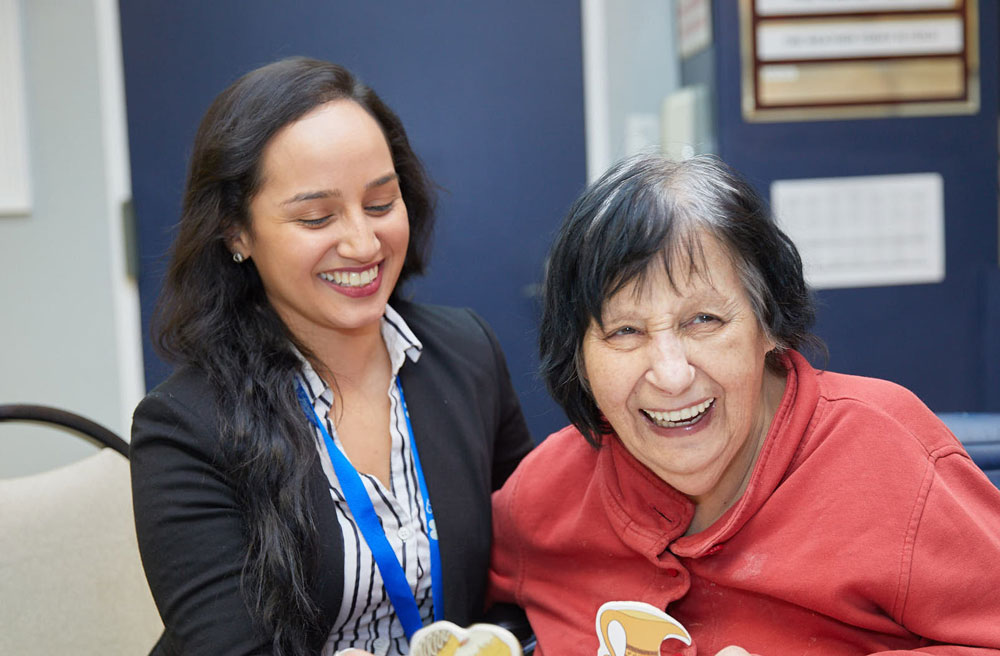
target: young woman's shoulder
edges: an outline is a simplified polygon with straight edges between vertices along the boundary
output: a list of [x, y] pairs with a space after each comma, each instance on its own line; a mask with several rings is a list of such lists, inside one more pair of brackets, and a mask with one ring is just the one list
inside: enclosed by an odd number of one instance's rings
[[131, 450], [135, 453], [151, 441], [170, 441], [180, 446], [213, 452], [216, 446], [218, 414], [216, 408], [215, 397], [206, 373], [194, 366], [181, 366], [169, 377], [147, 394], [137, 407], [133, 415]]
[[480, 349], [486, 346], [498, 349], [496, 337], [486, 321], [471, 309], [416, 303], [408, 301], [393, 301], [392, 306], [404, 320], [424, 346], [434, 348], [437, 344], [450, 350]]

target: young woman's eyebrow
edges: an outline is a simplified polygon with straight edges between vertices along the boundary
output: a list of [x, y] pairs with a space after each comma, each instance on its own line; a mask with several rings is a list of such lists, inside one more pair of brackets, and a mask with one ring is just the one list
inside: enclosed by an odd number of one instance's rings
[[295, 203], [341, 196], [341, 192], [337, 190], [319, 190], [317, 191], [301, 192], [282, 202], [281, 205], [289, 205]]
[[398, 174], [394, 171], [382, 176], [366, 184], [365, 189], [367, 190], [378, 187], [398, 179]]
[[[287, 205], [295, 203], [341, 196], [340, 190], [318, 190], [316, 191], [301, 192], [282, 202], [281, 205]], [[398, 179], [398, 174], [393, 171], [382, 176], [366, 184], [364, 189], [369, 190], [381, 186]]]

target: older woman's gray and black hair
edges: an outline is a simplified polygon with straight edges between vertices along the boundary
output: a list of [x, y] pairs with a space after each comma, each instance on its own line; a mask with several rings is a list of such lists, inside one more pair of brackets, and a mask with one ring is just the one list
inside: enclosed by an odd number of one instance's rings
[[[591, 320], [601, 325], [604, 302], [633, 280], [642, 280], [653, 264], [662, 263], [671, 282], [680, 273], [690, 273], [701, 269], [701, 237], [711, 235], [727, 248], [760, 325], [781, 350], [815, 342], [809, 330], [815, 315], [811, 295], [804, 281], [799, 253], [787, 236], [777, 227], [764, 201], [746, 181], [713, 156], [700, 156], [678, 162], [654, 155], [639, 155], [618, 163], [591, 185], [571, 208], [551, 249], [544, 286], [540, 344], [542, 374], [551, 394], [560, 403], [570, 420], [594, 446], [600, 445], [600, 435], [609, 430], [581, 375], [580, 349]], [[781, 367], [773, 352], [767, 362], [773, 368]]]

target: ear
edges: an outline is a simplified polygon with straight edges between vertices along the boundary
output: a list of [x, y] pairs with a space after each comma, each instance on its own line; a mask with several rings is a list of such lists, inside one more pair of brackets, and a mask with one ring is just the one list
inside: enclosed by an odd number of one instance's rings
[[252, 240], [246, 228], [233, 227], [227, 231], [226, 240], [227, 247], [234, 255], [238, 253], [245, 259], [249, 259], [252, 255]]
[[770, 330], [765, 332], [765, 337], [767, 345], [767, 352], [775, 351], [779, 351], [784, 350], [784, 347], [779, 339], [770, 334]]

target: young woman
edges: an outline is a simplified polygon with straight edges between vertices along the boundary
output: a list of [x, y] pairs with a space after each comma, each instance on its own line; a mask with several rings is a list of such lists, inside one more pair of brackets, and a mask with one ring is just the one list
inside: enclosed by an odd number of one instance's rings
[[491, 535], [490, 499], [532, 444], [499, 347], [488, 326], [472, 312], [407, 303], [397, 293], [404, 279], [423, 271], [434, 206], [426, 177], [397, 116], [339, 65], [296, 57], [253, 70], [220, 94], [204, 117], [194, 144], [180, 225], [158, 310], [158, 345], [179, 368], [140, 404], [134, 416], [131, 459], [136, 524], [144, 568], [166, 629], [153, 654], [330, 654], [353, 647], [379, 654], [405, 654], [412, 630], [437, 617], [468, 625], [482, 611]]

